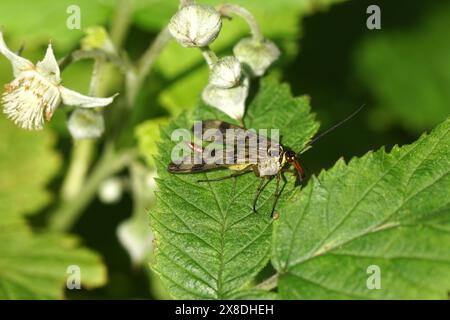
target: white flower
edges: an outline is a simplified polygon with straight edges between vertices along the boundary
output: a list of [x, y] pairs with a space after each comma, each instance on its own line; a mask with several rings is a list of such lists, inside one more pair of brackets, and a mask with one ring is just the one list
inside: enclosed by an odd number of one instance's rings
[[209, 84], [225, 89], [234, 87], [240, 83], [242, 76], [241, 68], [241, 64], [238, 59], [233, 56], [229, 56], [220, 59], [215, 63], [211, 69], [209, 80]]
[[262, 76], [270, 65], [280, 57], [280, 51], [276, 45], [272, 42], [268, 40], [256, 41], [252, 38], [244, 38], [237, 43], [233, 49], [234, 54], [241, 63], [249, 67], [251, 72], [253, 76]]
[[248, 95], [249, 87], [249, 80], [246, 76], [240, 85], [232, 88], [226, 89], [220, 88], [210, 84], [203, 90], [202, 97], [205, 102], [210, 105], [220, 110], [235, 119], [240, 120], [243, 118], [245, 110], [245, 101]]
[[5, 85], [5, 91], [2, 97], [2, 103], [4, 107], [4, 113], [14, 122], [22, 128], [31, 130], [34, 129], [43, 129], [44, 120], [49, 121], [57, 107], [62, 103], [66, 105], [86, 108], [103, 107], [111, 103], [114, 97], [104, 98], [99, 98], [89, 97], [68, 89], [62, 86], [59, 67], [53, 52], [51, 44], [48, 47], [44, 59], [35, 65], [28, 60], [12, 52], [6, 45], [3, 38], [3, 34], [0, 31], [0, 52], [12, 63], [15, 79], [10, 83]]
[[221, 16], [214, 7], [194, 4], [190, 4], [180, 9], [171, 19], [168, 28], [173, 37], [182, 45], [186, 47], [203, 47], [207, 46], [215, 40], [219, 33], [222, 25]]

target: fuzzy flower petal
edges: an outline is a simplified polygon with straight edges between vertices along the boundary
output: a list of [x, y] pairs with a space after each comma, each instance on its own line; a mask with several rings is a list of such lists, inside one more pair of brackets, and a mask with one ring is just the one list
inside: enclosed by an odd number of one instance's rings
[[3, 36], [3, 34], [0, 30], [0, 53], [1, 53], [12, 63], [14, 75], [15, 76], [17, 77], [22, 72], [33, 69], [34, 67], [33, 63], [26, 59], [14, 53], [9, 49], [4, 41]]
[[30, 130], [42, 129], [45, 120], [49, 121], [53, 115], [58, 106], [63, 102], [67, 105], [86, 108], [101, 107], [108, 105], [113, 101], [114, 97], [106, 98], [102, 98], [88, 97], [63, 87], [61, 83], [60, 70], [52, 49], [51, 43], [48, 47], [44, 59], [35, 65], [29, 61], [13, 53], [5, 44], [2, 33], [0, 31], [0, 52], [12, 63], [15, 77], [13, 81], [5, 85], [5, 91], [1, 98], [4, 113], [17, 125], [22, 128]]
[[225, 89], [217, 87], [213, 85], [209, 85], [203, 90], [202, 97], [205, 102], [210, 105], [220, 110], [225, 113], [229, 116], [240, 121], [243, 117], [245, 112], [245, 102], [248, 95], [249, 87], [249, 79], [245, 77], [240, 85], [232, 88]]
[[103, 107], [108, 105], [113, 102], [115, 96], [110, 97], [106, 98], [91, 97], [83, 95], [79, 93], [66, 88], [60, 85], [60, 90], [62, 98], [62, 101], [65, 105], [78, 107], [87, 108]]
[[221, 16], [214, 7], [205, 5], [191, 4], [180, 9], [171, 19], [168, 27], [171, 34], [179, 43], [185, 47], [204, 47], [212, 43], [217, 38], [222, 26]]
[[99, 112], [93, 109], [88, 109], [78, 108], [73, 111], [68, 121], [68, 129], [72, 136], [75, 140], [86, 139], [92, 139], [99, 138], [103, 134], [105, 127], [103, 115]]
[[58, 64], [55, 57], [51, 44], [49, 44], [45, 55], [44, 59], [36, 64], [36, 68], [39, 73], [43, 75], [55, 84], [59, 84], [61, 82], [59, 65]]
[[218, 60], [213, 66], [210, 72], [209, 83], [217, 87], [225, 89], [235, 87], [241, 81], [242, 75], [241, 65], [238, 59], [232, 56], [228, 56]]
[[280, 55], [280, 51], [276, 45], [270, 40], [265, 40], [261, 42], [257, 42], [252, 38], [244, 38], [238, 42], [233, 49], [233, 53], [239, 60], [242, 63], [248, 67], [253, 76], [262, 76], [270, 66], [278, 59]]
[[2, 97], [2, 103], [4, 106], [4, 112], [15, 124], [24, 129], [32, 130], [35, 129], [42, 129], [45, 120], [50, 120], [55, 110], [61, 102], [60, 93], [58, 87], [54, 85], [37, 72], [32, 70], [32, 71], [23, 72], [9, 84], [5, 85], [5, 92]]

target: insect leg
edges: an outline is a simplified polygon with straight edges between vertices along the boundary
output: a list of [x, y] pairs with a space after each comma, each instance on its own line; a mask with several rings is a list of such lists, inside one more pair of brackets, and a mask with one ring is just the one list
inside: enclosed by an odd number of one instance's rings
[[213, 182], [220, 181], [235, 177], [240, 176], [247, 173], [252, 172], [252, 170], [242, 170], [244, 171], [240, 171], [227, 176], [221, 177], [219, 178], [211, 179], [197, 180], [198, 183], [205, 182]]
[[266, 181], [263, 179], [261, 179], [261, 182], [255, 194], [255, 196], [253, 202], [253, 212], [256, 213], [256, 207], [258, 199], [262, 192], [270, 181], [271, 181], [273, 177], [270, 178], [266, 180], [268, 181]]
[[[282, 172], [279, 172], [276, 177], [277, 177], [277, 183], [276, 188], [275, 197], [271, 213], [272, 218], [274, 215], [275, 209], [278, 201], [287, 183], [287, 181]], [[280, 178], [284, 179], [283, 180], [283, 185], [280, 190], [280, 187], [279, 189], [280, 182]]]

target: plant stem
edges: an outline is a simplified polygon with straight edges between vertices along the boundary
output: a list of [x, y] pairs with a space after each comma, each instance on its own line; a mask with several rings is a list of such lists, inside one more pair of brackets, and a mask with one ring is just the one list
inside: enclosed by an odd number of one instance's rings
[[[49, 226], [52, 230], [64, 231], [69, 230], [85, 209], [94, 198], [101, 183], [108, 177], [117, 173], [130, 163], [137, 156], [135, 151], [126, 151], [118, 153], [114, 149], [112, 142], [107, 142], [101, 158], [97, 163], [88, 178], [83, 179], [89, 168], [94, 147], [94, 142], [87, 140], [75, 143], [68, 172], [63, 185], [61, 205], [50, 215]], [[90, 89], [91, 95], [98, 95], [101, 67], [105, 61], [109, 61], [119, 66], [126, 75], [127, 99], [131, 107], [145, 79], [150, 72], [157, 58], [170, 40], [171, 36], [167, 28], [164, 28], [149, 47], [140, 60], [136, 68], [131, 68], [128, 63], [119, 56], [113, 56], [101, 50], [92, 50], [88, 51], [80, 50], [75, 51], [67, 57], [60, 61], [60, 68], [63, 69], [72, 62], [82, 59], [92, 58], [96, 59]], [[111, 34], [114, 45], [119, 49], [127, 32], [132, 11], [128, 0], [120, 0], [117, 13], [113, 23]]]
[[83, 188], [79, 190], [76, 196], [67, 201], [64, 201], [52, 214], [49, 221], [49, 229], [56, 231], [68, 231], [77, 220], [83, 211], [95, 197], [97, 191], [101, 183], [108, 177], [120, 171], [135, 158], [135, 151], [127, 151], [116, 154], [112, 147], [109, 147], [97, 164], [88, 178], [83, 184]]
[[[166, 28], [162, 29], [155, 39], [149, 46], [140, 59], [138, 63], [136, 68], [128, 68], [130, 69], [127, 73], [126, 78], [127, 76], [127, 100], [129, 105], [132, 106], [143, 83], [151, 71], [153, 66], [160, 55], [169, 42], [172, 38], [167, 26]], [[180, 0], [180, 8], [189, 4], [193, 2], [192, 0]]]
[[[54, 213], [50, 216], [49, 227], [54, 230], [64, 231], [70, 228], [80, 215], [85, 208], [94, 197], [99, 186], [102, 181], [124, 167], [123, 162], [128, 159], [129, 155], [115, 154], [112, 146], [105, 148], [105, 152], [102, 158], [98, 162], [90, 176], [86, 180], [86, 175], [91, 165], [93, 153], [96, 145], [95, 140], [87, 140], [75, 141], [73, 146], [69, 168], [62, 185], [61, 192], [61, 203]], [[61, 70], [73, 62], [82, 59], [91, 58], [95, 59], [90, 85], [89, 92], [89, 96], [99, 96], [102, 71], [105, 62], [110, 61], [120, 66], [122, 70], [126, 70], [127, 66], [118, 55], [111, 55], [101, 50], [78, 50], [73, 52], [67, 57], [60, 61], [60, 66]], [[129, 17], [131, 14], [131, 9], [127, 0], [120, 0], [118, 10], [113, 23], [111, 35], [116, 48], [120, 47], [129, 25]]]
[[228, 16], [231, 12], [241, 17], [246, 21], [249, 26], [254, 40], [258, 42], [263, 42], [264, 38], [263, 34], [256, 20], [252, 14], [246, 9], [240, 6], [232, 4], [226, 4], [219, 6], [217, 10], [223, 15]]
[[255, 286], [255, 289], [269, 291], [277, 287], [279, 275], [278, 273], [265, 280], [259, 284]]
[[102, 58], [96, 58], [95, 61], [92, 73], [89, 90], [89, 95], [95, 97], [100, 95], [100, 87], [102, 71], [105, 60]]
[[[83, 186], [84, 180], [91, 164], [95, 143], [93, 139], [85, 139], [76, 141], [74, 140], [69, 167], [61, 188], [61, 197], [63, 201], [67, 201], [75, 197]], [[92, 74], [89, 91], [89, 96], [98, 96], [100, 84], [102, 67], [104, 60], [100, 58], [96, 58]]]
[[75, 141], [73, 146], [72, 151], [69, 168], [62, 185], [61, 190], [61, 197], [63, 201], [68, 201], [76, 196], [83, 185], [84, 180], [89, 168], [91, 162], [95, 144], [93, 140], [89, 140], [85, 140]]
[[139, 91], [144, 81], [150, 73], [152, 68], [156, 61], [159, 56], [171, 39], [170, 33], [167, 27], [159, 33], [155, 39], [150, 45], [140, 59], [135, 69], [130, 69], [127, 74], [127, 98], [129, 105], [133, 105]]
[[106, 60], [112, 63], [118, 67], [123, 73], [127, 70], [129, 64], [118, 55], [112, 55], [104, 51], [99, 49], [89, 50], [88, 51], [80, 49], [81, 50], [76, 50], [67, 56], [59, 60], [58, 62], [61, 72], [69, 65], [74, 62], [81, 60], [88, 59], [101, 59]]
[[121, 48], [125, 37], [128, 31], [130, 24], [131, 19], [133, 12], [133, 8], [130, 0], [118, 0], [117, 9], [112, 23], [111, 30], [110, 35], [111, 33], [111, 39], [116, 49]]
[[218, 58], [216, 54], [211, 50], [209, 46], [208, 46], [200, 48], [200, 49], [210, 69], [212, 68], [214, 64], [218, 61]]

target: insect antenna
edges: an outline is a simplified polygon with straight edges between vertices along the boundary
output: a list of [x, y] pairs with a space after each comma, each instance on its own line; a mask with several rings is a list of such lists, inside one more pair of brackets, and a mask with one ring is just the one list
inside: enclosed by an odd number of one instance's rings
[[[318, 135], [308, 143], [306, 145], [303, 150], [304, 150], [311, 146], [320, 139], [327, 135], [329, 133], [333, 131], [338, 128], [345, 123], [350, 120], [358, 114], [366, 105], [367, 104], [363, 104], [355, 111], [344, 119], [339, 122]], [[299, 165], [297, 161], [296, 160], [297, 163], [293, 162], [298, 172], [298, 170], [297, 166], [299, 166]], [[304, 162], [302, 165], [306, 170], [307, 171], [312, 172], [305, 166]], [[316, 176], [316, 177], [320, 184], [321, 184], [320, 180], [318, 176]], [[300, 184], [302, 183], [302, 179], [299, 180]]]
[[358, 114], [366, 105], [367, 104], [363, 104], [355, 111], [347, 117], [331, 127], [321, 133], [313, 139], [308, 143], [306, 145], [304, 149], [305, 149], [310, 146], [311, 146], [320, 139], [322, 138], [331, 132], [338, 128], [345, 123], [350, 120]]

